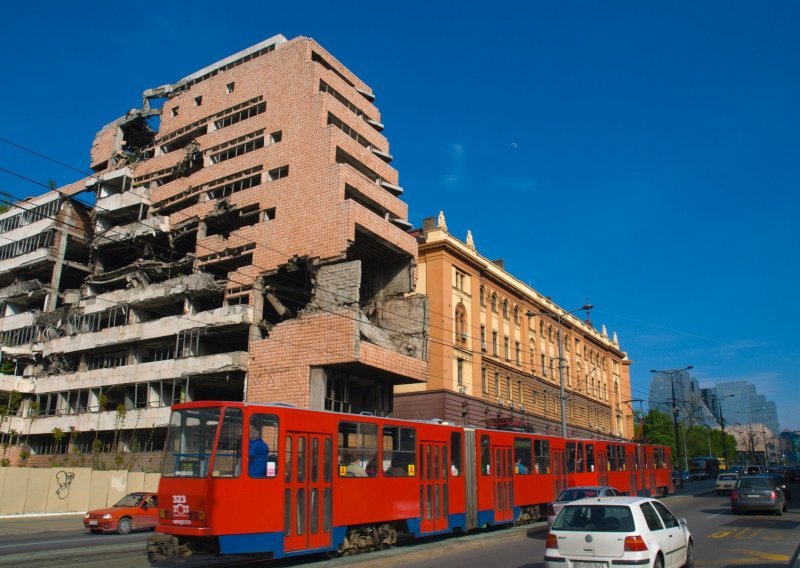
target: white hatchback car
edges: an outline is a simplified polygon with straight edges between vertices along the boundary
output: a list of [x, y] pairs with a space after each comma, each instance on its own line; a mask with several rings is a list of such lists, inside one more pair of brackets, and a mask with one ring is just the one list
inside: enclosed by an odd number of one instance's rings
[[624, 495], [621, 491], [609, 486], [577, 486], [571, 487], [564, 490], [558, 495], [556, 499], [547, 509], [547, 525], [551, 527], [557, 516], [565, 504], [580, 499], [591, 497], [620, 496]]
[[605, 497], [578, 500], [565, 505], [556, 519], [547, 537], [545, 556], [545, 567], [551, 568], [608, 568], [613, 565], [631, 565], [658, 568], [694, 567], [693, 539], [684, 519], [675, 517], [660, 501], [646, 497]]

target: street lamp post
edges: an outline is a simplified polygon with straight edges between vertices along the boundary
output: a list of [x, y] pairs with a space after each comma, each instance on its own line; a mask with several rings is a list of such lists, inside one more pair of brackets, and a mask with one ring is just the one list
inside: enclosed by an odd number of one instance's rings
[[[670, 370], [658, 370], [652, 369], [650, 373], [659, 373], [669, 375], [670, 379], [673, 417], [674, 434], [678, 466], [681, 467], [681, 455], [679, 431], [677, 418], [678, 410], [676, 399], [674, 384], [674, 375], [680, 372], [693, 369], [692, 365], [680, 369]], [[678, 477], [679, 487], [682, 488], [683, 484], [682, 473]]]
[[557, 322], [557, 343], [558, 347], [560, 394], [561, 400], [560, 404], [561, 414], [561, 433], [563, 438], [567, 438], [566, 411], [566, 397], [563, 370], [563, 350], [561, 329], [562, 317], [580, 311], [590, 311], [594, 306], [590, 304], [586, 304], [580, 308], [562, 313], [545, 312], [534, 312], [530, 310], [526, 312], [526, 317], [532, 317], [536, 315], [545, 315], [556, 318]]
[[722, 446], [723, 458], [725, 459], [726, 469], [730, 469], [727, 457], [727, 453], [725, 431], [725, 422], [723, 414], [721, 405], [723, 400], [727, 398], [735, 397], [735, 394], [730, 394], [717, 399], [718, 406], [720, 418], [720, 422], [722, 435]]

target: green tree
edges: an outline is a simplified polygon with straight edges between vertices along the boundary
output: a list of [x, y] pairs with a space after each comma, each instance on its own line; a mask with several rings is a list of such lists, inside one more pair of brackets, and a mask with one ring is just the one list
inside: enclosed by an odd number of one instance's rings
[[[58, 450], [61, 442], [67, 434], [60, 428], [56, 427], [51, 432], [53, 436], [55, 443], [55, 449]], [[52, 453], [60, 453], [55, 451]]]
[[672, 448], [673, 461], [676, 454], [673, 423], [669, 415], [656, 409], [652, 409], [644, 416], [643, 432], [643, 436], [648, 439], [651, 443], [669, 446]]

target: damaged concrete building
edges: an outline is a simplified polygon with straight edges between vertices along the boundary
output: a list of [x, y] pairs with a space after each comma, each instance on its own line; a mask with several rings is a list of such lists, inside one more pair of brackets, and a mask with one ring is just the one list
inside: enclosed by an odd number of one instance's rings
[[[80, 452], [103, 451], [160, 450], [171, 403], [209, 399], [285, 402], [305, 407], [359, 413], [390, 414], [394, 385], [422, 383], [427, 379], [427, 298], [416, 293], [417, 241], [408, 231], [407, 211], [372, 90], [312, 39], [276, 36], [169, 84], [143, 92], [143, 105], [100, 129], [91, 148], [91, 176], [35, 199], [19, 203], [0, 216], [0, 229], [9, 245], [0, 246], [0, 289], [3, 372], [0, 378], [0, 403], [12, 414], [2, 429], [22, 436], [34, 457], [75, 446]], [[59, 440], [51, 434], [56, 429], [74, 434]]]

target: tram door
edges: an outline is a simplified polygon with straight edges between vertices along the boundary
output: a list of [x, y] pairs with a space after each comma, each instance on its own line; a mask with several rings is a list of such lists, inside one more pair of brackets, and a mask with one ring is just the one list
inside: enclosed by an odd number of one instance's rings
[[333, 449], [331, 436], [326, 434], [289, 432], [285, 439], [284, 551], [288, 552], [329, 546], [331, 542]]
[[437, 442], [421, 441], [419, 445], [419, 469], [418, 473], [420, 482], [420, 533], [427, 533], [447, 530], [449, 525], [449, 496], [448, 491], [449, 455], [446, 443]]
[[603, 451], [598, 451], [597, 456], [596, 454], [598, 477], [598, 484], [604, 486], [609, 486], [608, 463], [608, 457], [604, 448]]
[[552, 451], [551, 461], [552, 467], [552, 472], [554, 476], [554, 489], [555, 491], [554, 495], [557, 496], [567, 487], [567, 483], [565, 467], [566, 458], [564, 449], [561, 449]]
[[641, 484], [639, 478], [639, 465], [637, 448], [635, 447], [625, 446], [626, 458], [626, 465], [629, 477], [629, 490], [628, 494], [634, 496], [640, 495]]
[[646, 451], [643, 449], [645, 453], [646, 466], [647, 486], [647, 495], [651, 496], [655, 495], [657, 486], [654, 456], [652, 452], [652, 447]]
[[492, 473], [494, 489], [494, 522], [513, 521], [513, 470], [512, 449], [508, 446], [493, 446], [492, 450], [494, 471]]

